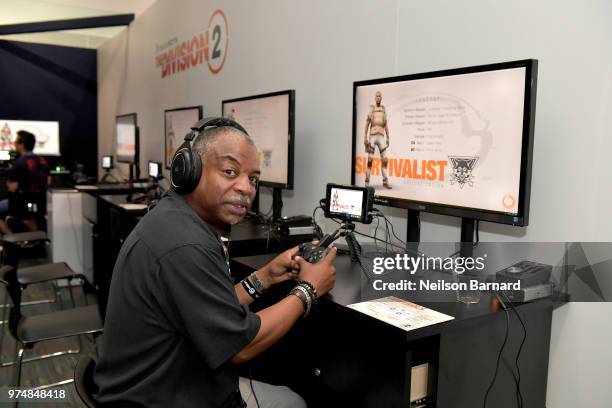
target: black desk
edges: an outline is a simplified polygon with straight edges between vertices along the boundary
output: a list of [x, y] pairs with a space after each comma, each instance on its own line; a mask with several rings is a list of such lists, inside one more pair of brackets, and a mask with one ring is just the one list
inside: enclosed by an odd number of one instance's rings
[[[482, 294], [480, 303], [471, 305], [454, 302], [454, 291], [432, 303], [431, 294], [398, 292], [392, 294], [455, 317], [452, 321], [406, 332], [346, 307], [350, 304], [388, 296], [389, 292], [376, 292], [357, 266], [345, 255], [336, 258], [337, 276], [336, 286], [309, 317], [298, 323], [285, 339], [252, 362], [252, 375], [260, 380], [290, 385], [303, 395], [311, 407], [409, 407], [411, 367], [427, 362], [436, 367], [435, 404], [437, 408], [481, 407], [488, 386], [493, 376], [498, 354], [503, 341], [506, 327], [506, 314], [502, 311], [492, 311], [489, 294]], [[516, 307], [526, 324], [528, 334], [519, 361], [523, 406], [543, 408], [545, 404], [553, 301], [548, 298]], [[512, 372], [523, 335], [517, 316], [510, 312], [510, 332], [495, 384], [489, 395], [487, 407], [517, 407], [516, 390]], [[274, 255], [265, 255], [232, 259], [232, 272], [246, 274], [265, 265]], [[430, 279], [449, 279], [448, 275], [431, 273]], [[270, 295], [285, 296], [286, 287]], [[419, 279], [405, 274], [396, 278]]]
[[274, 232], [273, 225], [267, 224], [262, 224], [253, 219], [248, 219], [232, 226], [229, 238], [229, 245], [228, 249], [231, 257], [240, 257], [281, 252], [288, 249], [305, 242], [310, 242], [313, 238], [312, 234], [306, 235], [284, 236], [280, 236]]
[[[95, 203], [95, 217], [85, 215], [93, 225], [93, 267], [94, 285], [97, 289], [102, 317], [104, 318], [113, 269], [122, 244], [141, 218], [147, 213], [146, 205], [139, 209], [130, 209], [127, 200], [128, 194], [120, 194], [106, 195], [100, 194], [101, 189], [86, 189], [90, 197], [84, 203], [84, 207], [92, 207], [91, 202]], [[269, 231], [269, 226], [260, 224], [253, 220], [247, 220], [241, 223], [232, 226], [229, 241], [229, 251], [231, 256], [244, 256], [283, 251], [301, 243], [311, 241], [312, 235], [304, 235], [288, 237], [280, 237]]]
[[93, 228], [93, 269], [94, 285], [97, 290], [101, 316], [105, 314], [113, 268], [122, 244], [132, 230], [147, 211], [146, 205], [135, 208], [126, 208], [128, 194], [116, 194], [114, 195], [94, 195], [96, 206], [96, 219]]

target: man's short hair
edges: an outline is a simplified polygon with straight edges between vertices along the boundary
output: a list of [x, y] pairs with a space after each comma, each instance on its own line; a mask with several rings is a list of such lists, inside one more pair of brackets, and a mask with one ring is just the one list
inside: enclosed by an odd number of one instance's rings
[[255, 147], [256, 147], [254, 142], [249, 135], [235, 128], [227, 126], [223, 126], [221, 127], [215, 127], [207, 129], [199, 134], [195, 139], [192, 147], [193, 151], [199, 154], [203, 161], [203, 163], [212, 143], [219, 137], [231, 133], [241, 136], [246, 142]]
[[17, 133], [17, 142], [18, 142], [24, 145], [24, 148], [28, 151], [32, 151], [34, 148], [36, 141], [36, 140], [35, 136], [31, 133], [27, 131], [23, 130], [19, 130]]

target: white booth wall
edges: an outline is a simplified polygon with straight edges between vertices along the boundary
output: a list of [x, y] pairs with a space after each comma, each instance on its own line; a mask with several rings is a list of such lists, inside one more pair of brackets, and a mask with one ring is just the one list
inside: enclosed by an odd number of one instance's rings
[[[158, 0], [122, 33], [102, 46], [98, 51], [99, 154], [113, 154], [114, 115], [137, 112], [141, 135], [141, 169], [145, 169], [147, 160], [164, 161], [163, 110], [184, 106], [203, 105], [205, 115], [219, 115], [221, 100], [287, 89], [296, 89], [295, 189], [284, 193], [283, 215], [310, 214], [323, 193], [326, 182], [350, 183], [351, 163], [352, 89], [353, 81], [536, 57], [539, 63], [530, 223], [525, 229], [481, 222], [480, 237], [481, 241], [612, 241], [612, 185], [610, 175], [612, 88], [612, 3], [606, 0], [473, 1], [433, 0], [425, 2], [393, 0], [296, 1], [276, 0], [242, 1]], [[553, 314], [547, 406], [558, 408], [580, 406], [603, 407], [609, 404], [608, 380], [612, 377], [611, 353], [612, 327], [605, 323], [612, 309], [608, 303], [574, 303], [562, 307]], [[205, 63], [163, 78], [155, 63], [156, 47], [175, 37], [180, 42], [206, 30], [210, 17], [215, 9], [222, 9], [228, 20], [227, 60], [219, 74], [212, 74]], [[459, 219], [424, 213], [421, 241], [453, 242], [459, 239]], [[392, 217], [398, 235], [405, 236], [405, 211], [383, 208]], [[263, 194], [262, 209], [269, 208], [269, 194]]]

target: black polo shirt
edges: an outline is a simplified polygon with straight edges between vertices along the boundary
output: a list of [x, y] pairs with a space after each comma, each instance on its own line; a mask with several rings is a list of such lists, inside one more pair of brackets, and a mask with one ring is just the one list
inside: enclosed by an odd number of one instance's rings
[[245, 306], [240, 305], [231, 279], [222, 244], [214, 230], [200, 218], [182, 196], [172, 192], [139, 222], [123, 244], [113, 272], [103, 338], [103, 346], [95, 374], [95, 380], [100, 389], [98, 402], [112, 406], [176, 407], [219, 407], [228, 396], [238, 388], [238, 368], [227, 361], [253, 340], [260, 328], [260, 319]]
[[49, 167], [45, 159], [36, 155], [31, 152], [25, 154], [20, 156], [13, 164], [9, 176], [9, 180], [13, 182], [18, 182], [18, 190], [25, 193], [32, 193], [45, 192], [47, 188], [47, 178], [49, 175]]

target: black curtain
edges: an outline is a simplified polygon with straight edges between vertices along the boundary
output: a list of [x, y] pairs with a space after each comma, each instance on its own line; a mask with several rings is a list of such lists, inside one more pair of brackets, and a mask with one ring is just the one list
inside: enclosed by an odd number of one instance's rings
[[83, 163], [86, 174], [95, 176], [97, 172], [97, 55], [96, 50], [70, 47], [0, 40], [0, 119], [58, 121], [60, 129], [60, 144], [61, 158], [48, 157], [51, 165], [62, 164], [74, 171], [76, 163]]

